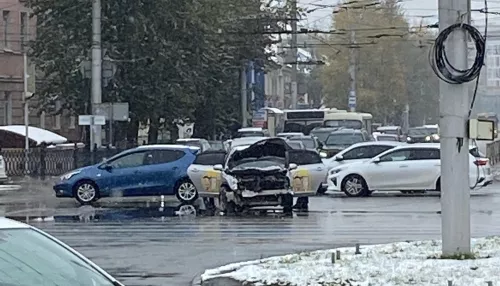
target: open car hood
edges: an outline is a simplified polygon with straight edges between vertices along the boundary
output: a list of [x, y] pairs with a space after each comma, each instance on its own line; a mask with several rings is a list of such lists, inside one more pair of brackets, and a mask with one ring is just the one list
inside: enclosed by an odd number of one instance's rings
[[[288, 166], [287, 158], [288, 158], [287, 152], [293, 149], [281, 138], [267, 138], [259, 141], [242, 150], [238, 150], [231, 154], [227, 164], [227, 172], [231, 174], [244, 174], [249, 175], [252, 173], [272, 173], [285, 171]], [[256, 161], [265, 157], [272, 157], [277, 159], [275, 164], [264, 164], [261, 166], [240, 166], [245, 162], [250, 162], [244, 159], [253, 159]], [[283, 162], [279, 164], [277, 161]]]

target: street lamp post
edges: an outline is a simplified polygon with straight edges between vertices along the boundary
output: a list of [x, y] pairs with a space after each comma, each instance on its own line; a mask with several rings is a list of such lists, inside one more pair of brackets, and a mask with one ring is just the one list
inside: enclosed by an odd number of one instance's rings
[[[89, 60], [85, 60], [81, 63], [80, 67], [80, 71], [84, 79], [85, 85], [84, 91], [85, 90], [88, 97], [90, 106], [92, 106], [92, 102], [90, 96], [88, 83], [89, 81], [92, 77], [92, 62]], [[94, 149], [95, 142], [94, 138], [93, 125], [93, 120], [91, 120], [91, 124], [89, 128], [90, 142], [90, 150], [93, 151]], [[92, 111], [90, 108], [90, 113], [92, 113]]]

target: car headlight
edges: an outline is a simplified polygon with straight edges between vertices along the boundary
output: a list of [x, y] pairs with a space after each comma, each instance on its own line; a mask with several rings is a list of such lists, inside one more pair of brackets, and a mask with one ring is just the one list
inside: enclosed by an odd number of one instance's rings
[[328, 154], [326, 152], [322, 151], [319, 153], [319, 154], [321, 158], [327, 158]]
[[425, 136], [425, 141], [431, 141], [431, 136], [427, 136], [426, 138]]
[[405, 138], [408, 140], [406, 141], [412, 141], [412, 138], [410, 137]]
[[233, 190], [237, 190], [238, 188], [238, 180], [236, 178], [232, 177], [228, 177], [227, 176], [226, 181], [229, 187]]
[[440, 138], [441, 137], [437, 134], [433, 134], [435, 135], [432, 135], [432, 138], [435, 140], [439, 140]]
[[338, 173], [344, 170], [344, 168], [334, 168], [336, 169], [332, 169], [329, 171], [329, 175], [333, 175]]
[[68, 173], [67, 173], [62, 176], [61, 175], [61, 180], [68, 180], [75, 175], [79, 174], [82, 171], [73, 171]]

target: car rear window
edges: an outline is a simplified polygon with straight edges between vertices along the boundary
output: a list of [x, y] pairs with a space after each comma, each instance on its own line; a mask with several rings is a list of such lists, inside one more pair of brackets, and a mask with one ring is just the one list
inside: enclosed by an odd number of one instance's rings
[[301, 165], [314, 164], [318, 164], [322, 163], [322, 160], [320, 156], [317, 152], [309, 150], [293, 150], [289, 151], [289, 161], [290, 163], [294, 163], [300, 166]]
[[485, 158], [486, 156], [479, 151], [478, 147], [474, 147], [469, 150], [469, 153], [476, 158]]
[[211, 165], [224, 164], [226, 153], [222, 152], [204, 152], [206, 153], [202, 153], [198, 154], [193, 164], [200, 165], [209, 166]]

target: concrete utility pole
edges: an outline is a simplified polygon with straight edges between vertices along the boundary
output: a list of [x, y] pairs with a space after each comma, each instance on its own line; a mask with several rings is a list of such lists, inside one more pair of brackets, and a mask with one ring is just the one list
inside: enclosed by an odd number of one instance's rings
[[[469, 105], [468, 84], [449, 84], [440, 80], [440, 107], [441, 167], [441, 200], [442, 222], [442, 251], [445, 256], [470, 253], [471, 249], [470, 212], [469, 165], [469, 138], [466, 130]], [[462, 21], [462, 15], [467, 15], [471, 11], [467, 9], [469, 0], [439, 0], [439, 27], [441, 31], [453, 24]], [[466, 69], [468, 61], [467, 52], [467, 36], [465, 32], [459, 31], [450, 35], [447, 45], [447, 54], [451, 64], [460, 69]]]
[[[357, 96], [357, 80], [356, 76], [357, 64], [357, 58], [356, 60], [357, 52], [355, 47], [356, 41], [356, 35], [353, 29], [352, 24], [349, 24], [350, 28], [350, 35], [349, 58], [349, 67], [350, 85], [350, 89], [348, 97], [348, 105], [350, 112], [356, 112]], [[347, 12], [349, 21], [351, 21], [349, 12], [349, 8], [347, 8]]]
[[[101, 0], [93, 0], [92, 5], [92, 76], [91, 89], [92, 115], [96, 115], [96, 108], [102, 101], [102, 87], [101, 89], [102, 81], [102, 62], [101, 39]], [[99, 149], [102, 143], [101, 134], [101, 126], [92, 124], [90, 127], [92, 135], [91, 138], [91, 150], [94, 150], [95, 143]]]
[[291, 5], [292, 3], [291, 12], [292, 16], [291, 27], [292, 31], [291, 40], [291, 58], [292, 62], [291, 83], [291, 95], [292, 109], [297, 109], [298, 86], [297, 57], [298, 52], [297, 43], [297, 24], [298, 20], [297, 5], [297, 0], [292, 0]]
[[240, 96], [241, 102], [241, 109], [242, 123], [242, 127], [246, 127], [248, 126], [247, 117], [247, 108], [248, 110], [247, 101], [247, 79], [246, 68], [246, 64], [242, 67], [240, 79], [241, 83], [241, 98]]

